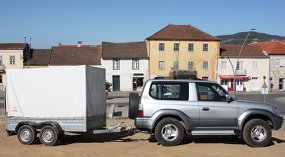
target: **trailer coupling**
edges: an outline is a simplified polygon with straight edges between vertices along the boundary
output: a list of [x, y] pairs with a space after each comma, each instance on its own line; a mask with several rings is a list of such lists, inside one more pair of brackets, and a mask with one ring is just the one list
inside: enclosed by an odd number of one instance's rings
[[123, 132], [127, 131], [125, 132], [130, 132], [135, 131], [132, 133], [137, 133], [137, 130], [136, 129], [132, 129], [132, 127], [128, 126], [124, 126], [124, 124], [123, 126], [124, 122], [122, 122], [118, 124], [110, 127], [105, 128], [107, 129], [97, 130], [93, 130], [93, 134], [98, 134], [113, 133], [118, 133]]

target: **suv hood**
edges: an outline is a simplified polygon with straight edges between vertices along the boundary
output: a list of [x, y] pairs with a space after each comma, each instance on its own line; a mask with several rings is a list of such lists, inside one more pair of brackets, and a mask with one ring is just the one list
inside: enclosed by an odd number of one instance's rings
[[240, 100], [236, 100], [235, 103], [237, 103], [239, 109], [240, 108], [252, 108], [265, 109], [271, 111], [272, 111], [272, 108], [277, 106], [274, 105], [269, 103], [260, 102], [258, 101], [254, 101]]

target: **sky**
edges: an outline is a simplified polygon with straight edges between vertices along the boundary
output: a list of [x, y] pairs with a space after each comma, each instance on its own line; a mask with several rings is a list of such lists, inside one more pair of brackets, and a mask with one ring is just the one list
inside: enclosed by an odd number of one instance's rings
[[285, 0], [182, 0], [0, 0], [0, 43], [12, 43], [25, 42], [24, 37], [27, 37], [27, 42], [31, 41], [33, 48], [51, 48], [59, 43], [66, 44], [75, 44], [81, 40], [82, 44], [95, 45], [99, 45], [102, 41], [115, 42], [126, 42], [141, 41], [150, 36], [169, 24], [184, 25], [190, 24], [195, 27], [215, 36], [231, 34], [239, 32], [246, 32], [255, 27], [257, 32], [285, 36], [285, 23], [284, 12]]

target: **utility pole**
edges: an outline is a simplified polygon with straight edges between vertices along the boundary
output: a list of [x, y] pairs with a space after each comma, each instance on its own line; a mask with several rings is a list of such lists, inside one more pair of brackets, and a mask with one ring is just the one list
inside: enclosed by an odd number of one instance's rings
[[28, 58], [27, 62], [28, 66], [29, 69], [30, 58], [31, 50], [31, 42], [32, 38], [28, 38], [30, 39], [29, 42], [29, 47]]
[[251, 32], [255, 30], [253, 27], [252, 30], [251, 28], [247, 35], [242, 45], [238, 55], [238, 59], [237, 60], [235, 69], [234, 74], [234, 81], [233, 79], [234, 83], [234, 96], [236, 96], [236, 76], [237, 68], [239, 61], [241, 53], [245, 44], [247, 39], [249, 36]]

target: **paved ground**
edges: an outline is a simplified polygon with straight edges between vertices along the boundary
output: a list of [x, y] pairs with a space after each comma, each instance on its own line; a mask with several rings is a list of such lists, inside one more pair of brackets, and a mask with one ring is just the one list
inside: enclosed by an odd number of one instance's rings
[[[181, 145], [174, 147], [163, 147], [152, 137], [148, 134], [140, 133], [133, 134], [132, 132], [125, 132], [121, 134], [108, 134], [94, 135], [72, 136], [64, 136], [57, 146], [51, 147], [44, 146], [38, 143], [31, 145], [23, 145], [19, 143], [16, 136], [7, 136], [4, 130], [5, 126], [5, 121], [3, 116], [0, 116], [0, 157], [18, 157], [23, 156], [50, 157], [48, 156], [57, 157], [61, 157], [65, 156], [72, 157], [94, 157], [92, 156], [101, 157], [147, 157], [145, 156], [154, 157], [187, 157], [191, 156], [200, 157], [236, 157], [240, 156], [245, 157], [283, 157], [285, 153], [285, 132], [284, 128], [273, 132], [273, 139], [270, 146], [263, 148], [252, 148], [245, 145], [243, 141], [229, 136], [213, 136], [195, 137], [187, 136]], [[116, 124], [120, 121], [117, 119], [108, 119], [108, 127], [112, 124]], [[124, 118], [126, 125], [133, 126], [133, 121]]]

